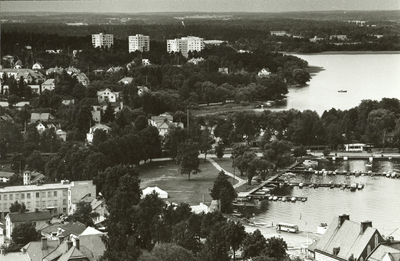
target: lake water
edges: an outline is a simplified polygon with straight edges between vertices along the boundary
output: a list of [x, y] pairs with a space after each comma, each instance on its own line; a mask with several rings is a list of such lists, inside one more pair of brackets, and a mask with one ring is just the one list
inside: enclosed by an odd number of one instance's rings
[[[313, 74], [311, 80], [307, 86], [289, 88], [288, 97], [284, 103], [277, 108], [282, 109], [287, 109], [294, 108], [302, 111], [307, 109], [314, 110], [321, 114], [326, 110], [333, 108], [345, 110], [358, 106], [363, 99], [381, 100], [384, 97], [400, 99], [400, 54], [311, 54], [309, 55], [295, 55], [309, 62], [310, 66], [322, 67], [323, 71]], [[340, 90], [345, 90], [348, 92], [337, 92]]]
[[[283, 222], [297, 224], [302, 231], [316, 232], [317, 226], [321, 223], [330, 223], [334, 217], [343, 214], [349, 214], [352, 221], [359, 222], [366, 220], [372, 221], [373, 227], [377, 228], [381, 234], [386, 236], [393, 232], [393, 236], [400, 240], [400, 198], [399, 193], [400, 179], [395, 179], [384, 177], [358, 176], [360, 177], [341, 175], [329, 175], [299, 174], [296, 176], [287, 176], [290, 182], [337, 183], [361, 183], [365, 184], [364, 189], [353, 192], [347, 189], [343, 190], [336, 188], [311, 188], [305, 187], [301, 189], [297, 187], [280, 191], [280, 195], [304, 197], [309, 197], [306, 202], [293, 202], [270, 201], [266, 200], [262, 201], [261, 213], [255, 216], [255, 222], [266, 223], [274, 222], [272, 223]], [[394, 171], [400, 174], [400, 161], [374, 161], [372, 167], [365, 167], [367, 161], [361, 160], [352, 160], [348, 161], [327, 162], [317, 168], [323, 168], [327, 170], [341, 170], [352, 171], [357, 170], [366, 171], [370, 170], [381, 173], [390, 171]]]

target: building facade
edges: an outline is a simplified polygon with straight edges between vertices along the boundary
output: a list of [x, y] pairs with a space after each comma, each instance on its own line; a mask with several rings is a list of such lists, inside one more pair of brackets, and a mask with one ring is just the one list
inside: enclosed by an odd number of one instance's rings
[[149, 36], [145, 36], [141, 34], [137, 34], [134, 36], [129, 36], [129, 53], [137, 51], [137, 50], [141, 52], [150, 50], [150, 38]]
[[94, 48], [100, 47], [101, 48], [106, 47], [110, 48], [113, 44], [113, 34], [105, 34], [101, 33], [99, 34], [92, 34], [92, 44]]
[[193, 51], [200, 51], [204, 49], [204, 39], [202, 38], [191, 36], [187, 36], [189, 37], [183, 37], [180, 39], [167, 40], [167, 51], [170, 52], [181, 52], [183, 56], [188, 57], [188, 52]]
[[29, 211], [34, 211], [35, 209], [42, 210], [49, 210], [53, 214], [57, 214], [61, 213], [72, 214], [75, 208], [75, 204], [86, 194], [96, 195], [96, 187], [91, 180], [86, 181], [75, 181], [71, 182], [67, 181], [63, 181], [60, 183], [51, 184], [31, 185], [11, 186], [0, 188], [0, 217], [3, 218], [8, 214], [11, 204], [17, 201], [21, 204], [24, 203], [26, 207]]

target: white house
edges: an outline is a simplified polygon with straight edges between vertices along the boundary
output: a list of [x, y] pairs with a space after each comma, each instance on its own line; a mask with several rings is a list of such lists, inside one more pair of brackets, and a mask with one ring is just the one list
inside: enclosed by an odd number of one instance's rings
[[46, 123], [38, 122], [36, 126], [37, 131], [38, 129], [39, 134], [43, 133], [46, 129], [50, 129], [52, 128], [56, 129], [56, 126], [54, 124], [50, 123]]
[[118, 81], [118, 83], [123, 84], [125, 85], [130, 84], [133, 82], [133, 77], [126, 77], [122, 78], [122, 79]]
[[55, 86], [55, 79], [50, 79], [46, 80], [46, 81], [42, 83], [42, 91], [46, 90], [50, 90], [50, 91], [54, 90]]
[[39, 70], [43, 69], [43, 66], [39, 63], [35, 63], [32, 67], [33, 70]]
[[107, 89], [99, 91], [97, 93], [99, 103], [106, 102], [116, 102], [119, 96], [119, 93], [117, 92], [113, 92], [109, 89], [107, 87]]
[[271, 73], [268, 71], [269, 70], [264, 68], [258, 72], [258, 76], [261, 77], [265, 77], [270, 75]]
[[38, 229], [44, 225], [49, 221], [50, 221], [52, 217], [51, 216], [50, 211], [33, 211], [35, 212], [31, 212], [19, 213], [20, 212], [13, 213], [9, 213], [6, 217], [6, 237], [10, 239], [11, 239], [12, 232], [16, 225], [26, 222], [32, 222], [36, 229]]
[[87, 141], [90, 143], [94, 142], [93, 141], [94, 132], [99, 129], [105, 131], [107, 134], [111, 129], [111, 128], [105, 125], [101, 124], [97, 124], [93, 126], [92, 126], [89, 131], [89, 133], [87, 133]]

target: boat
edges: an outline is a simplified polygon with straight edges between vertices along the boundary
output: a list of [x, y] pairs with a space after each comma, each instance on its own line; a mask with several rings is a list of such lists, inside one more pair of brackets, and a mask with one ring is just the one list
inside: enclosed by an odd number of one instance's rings
[[232, 203], [233, 206], [244, 207], [259, 207], [261, 203], [261, 201], [257, 199], [253, 199], [245, 197], [237, 197]]
[[291, 200], [292, 202], [296, 202], [297, 200], [297, 198], [296, 197], [292, 197]]
[[304, 197], [300, 200], [303, 202], [307, 201], [307, 199], [308, 198]]
[[355, 192], [357, 188], [357, 184], [355, 183], [353, 184], [351, 184], [350, 187], [350, 191], [354, 192], [354, 190]]
[[360, 185], [359, 183], [357, 188], [360, 190], [364, 188], [364, 184], [360, 183]]
[[276, 197], [275, 195], [273, 198], [273, 201], [277, 201], [278, 199], [277, 195]]
[[338, 92], [342, 93], [346, 93], [348, 91], [346, 90], [338, 90]]
[[309, 186], [309, 188], [314, 188], [315, 186], [312, 182]]
[[273, 196], [271, 196], [267, 199], [272, 200], [273, 200]]
[[372, 163], [368, 163], [364, 165], [367, 167], [372, 167]]
[[303, 183], [299, 183], [299, 188], [303, 188], [304, 184]]
[[282, 202], [286, 202], [287, 201], [287, 197], [283, 196], [285, 197], [282, 197]]

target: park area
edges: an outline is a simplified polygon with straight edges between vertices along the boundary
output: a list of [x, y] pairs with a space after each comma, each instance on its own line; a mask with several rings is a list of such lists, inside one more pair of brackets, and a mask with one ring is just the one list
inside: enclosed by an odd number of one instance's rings
[[[173, 160], [159, 161], [152, 161], [140, 166], [139, 171], [139, 177], [141, 181], [140, 186], [143, 189], [147, 187], [152, 187], [156, 186], [165, 191], [168, 192], [168, 201], [178, 203], [185, 202], [191, 205], [197, 205], [204, 200], [205, 204], [209, 205], [212, 199], [210, 195], [210, 192], [219, 171], [208, 161], [204, 162], [204, 158], [200, 158], [200, 167], [201, 172], [191, 175], [189, 181], [187, 175], [182, 175], [179, 171], [179, 166]], [[229, 178], [229, 180], [234, 184], [237, 182]], [[228, 160], [231, 162], [231, 159], [223, 159]], [[219, 163], [217, 158], [216, 161]]]

